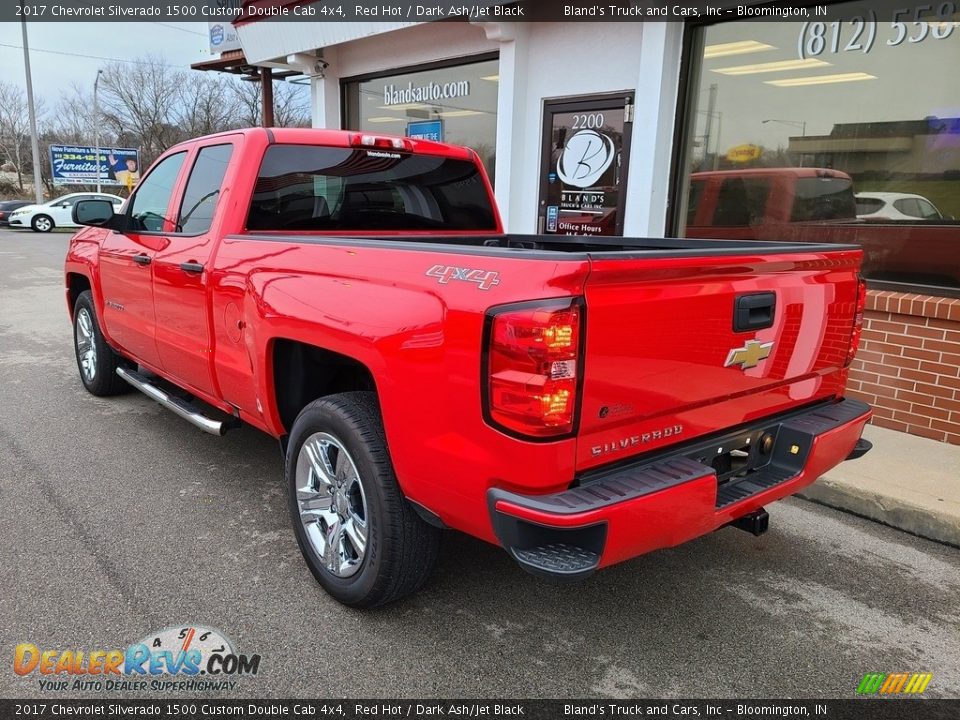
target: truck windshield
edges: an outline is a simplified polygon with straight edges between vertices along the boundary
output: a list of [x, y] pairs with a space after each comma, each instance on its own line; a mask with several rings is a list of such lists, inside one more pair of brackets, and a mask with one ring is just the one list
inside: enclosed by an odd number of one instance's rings
[[396, 231], [463, 230], [485, 232], [496, 231], [497, 225], [491, 199], [477, 165], [468, 161], [366, 148], [343, 148], [281, 144], [270, 146], [266, 151], [255, 187], [247, 222], [247, 229], [262, 231]]

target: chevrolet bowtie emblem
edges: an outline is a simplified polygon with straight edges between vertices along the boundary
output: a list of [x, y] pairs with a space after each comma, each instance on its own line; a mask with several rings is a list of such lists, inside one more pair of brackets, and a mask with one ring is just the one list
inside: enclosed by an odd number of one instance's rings
[[773, 341], [761, 343], [755, 340], [748, 340], [743, 347], [731, 349], [723, 366], [727, 367], [738, 365], [744, 370], [755, 367], [763, 360], [769, 357], [772, 351]]

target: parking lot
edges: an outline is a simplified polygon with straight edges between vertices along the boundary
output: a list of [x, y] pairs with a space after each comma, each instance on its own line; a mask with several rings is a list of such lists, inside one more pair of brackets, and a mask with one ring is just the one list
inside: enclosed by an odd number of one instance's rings
[[219, 439], [202, 433], [138, 393], [102, 400], [85, 393], [77, 376], [63, 295], [62, 262], [69, 235], [0, 230], [0, 646], [5, 657], [0, 688], [3, 697], [37, 697], [37, 679], [15, 677], [9, 665], [15, 644], [29, 641], [42, 648], [120, 649], [161, 628], [198, 624], [219, 629], [243, 652], [262, 655], [259, 676], [243, 679], [224, 697], [463, 697], [824, 697], [850, 697], [865, 672], [932, 672], [927, 697], [956, 697], [960, 692], [960, 551], [797, 499], [770, 506], [771, 530], [758, 539], [733, 528], [614, 567], [579, 585], [555, 585], [522, 573], [501, 549], [452, 533], [445, 537], [438, 574], [419, 595], [378, 611], [359, 613], [336, 604], [315, 583], [299, 555], [287, 515], [280, 454], [275, 440], [246, 427]]

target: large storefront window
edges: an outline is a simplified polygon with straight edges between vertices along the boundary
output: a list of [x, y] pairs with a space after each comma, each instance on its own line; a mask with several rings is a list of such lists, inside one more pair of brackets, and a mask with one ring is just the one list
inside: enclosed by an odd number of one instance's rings
[[861, 243], [865, 250], [864, 276], [872, 280], [928, 287], [928, 291], [955, 294], [960, 288], [960, 166], [960, 3], [948, 2], [906, 7], [883, 2], [834, 4], [823, 22], [732, 22], [695, 28], [693, 35], [690, 90], [686, 108], [682, 181], [675, 216], [678, 234], [691, 237]]
[[494, 171], [496, 150], [496, 124], [498, 85], [498, 59], [484, 60], [345, 82], [346, 129], [351, 129], [436, 140], [470, 147], [478, 153], [491, 179]]

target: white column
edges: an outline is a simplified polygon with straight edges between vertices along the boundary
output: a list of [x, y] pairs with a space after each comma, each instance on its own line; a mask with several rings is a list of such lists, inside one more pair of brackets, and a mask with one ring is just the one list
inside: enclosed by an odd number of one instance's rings
[[323, 52], [323, 57], [312, 61], [313, 66], [310, 71], [311, 105], [311, 115], [312, 127], [317, 128], [340, 129], [341, 125], [340, 78], [338, 69], [336, 49], [326, 48]]
[[518, 196], [522, 187], [523, 164], [520, 150], [523, 146], [524, 134], [528, 120], [526, 109], [528, 50], [528, 29], [525, 23], [478, 23], [485, 31], [488, 39], [499, 42], [499, 76], [497, 110], [496, 160], [495, 177], [495, 196], [504, 226], [508, 232], [533, 232], [535, 228], [522, 227], [520, 223], [521, 202], [531, 200]]
[[672, 157], [680, 149], [674, 147], [673, 140], [680, 70], [683, 30], [683, 24], [674, 22], [643, 22], [640, 48], [641, 62], [636, 87], [635, 104], [626, 195], [626, 209], [624, 231], [625, 236], [662, 237], [666, 230], [665, 224], [670, 192], [669, 182]]

